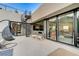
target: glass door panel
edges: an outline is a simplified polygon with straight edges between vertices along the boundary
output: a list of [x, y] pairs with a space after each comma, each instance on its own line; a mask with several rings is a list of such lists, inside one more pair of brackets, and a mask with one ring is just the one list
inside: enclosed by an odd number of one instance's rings
[[77, 28], [76, 32], [77, 32], [76, 36], [77, 40], [75, 42], [75, 46], [79, 47], [79, 9], [77, 12], [77, 26], [76, 30]]
[[73, 13], [69, 14], [71, 13], [67, 14], [66, 14], [59, 16], [58, 20], [59, 18], [59, 32], [58, 41], [70, 44], [74, 44], [74, 40], [73, 29]]
[[49, 38], [52, 40], [56, 40], [56, 18], [53, 18], [48, 21], [49, 23]]

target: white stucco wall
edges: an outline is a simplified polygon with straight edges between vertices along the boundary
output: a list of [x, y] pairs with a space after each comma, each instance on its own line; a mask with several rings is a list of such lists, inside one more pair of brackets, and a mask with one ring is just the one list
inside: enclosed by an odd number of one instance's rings
[[16, 21], [20, 22], [21, 20], [21, 14], [16, 13], [11, 11], [3, 10], [1, 8], [0, 13], [0, 21], [3, 20], [7, 20]]
[[0, 22], [0, 32], [2, 32], [5, 27], [9, 25], [7, 24], [10, 22], [6, 21], [2, 21], [4, 22]]

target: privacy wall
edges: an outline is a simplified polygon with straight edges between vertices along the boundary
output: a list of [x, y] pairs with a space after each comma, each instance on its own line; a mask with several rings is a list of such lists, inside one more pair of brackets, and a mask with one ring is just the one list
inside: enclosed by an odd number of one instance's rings
[[11, 11], [0, 9], [0, 21], [3, 20], [17, 21], [20, 22], [21, 20], [21, 14]]

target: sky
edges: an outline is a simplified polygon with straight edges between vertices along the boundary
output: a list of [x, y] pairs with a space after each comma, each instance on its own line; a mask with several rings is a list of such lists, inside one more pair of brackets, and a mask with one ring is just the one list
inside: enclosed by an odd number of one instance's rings
[[35, 10], [39, 8], [41, 4], [39, 3], [5, 3], [5, 5], [13, 7], [18, 9], [22, 10], [26, 11], [24, 10], [31, 11], [33, 13]]

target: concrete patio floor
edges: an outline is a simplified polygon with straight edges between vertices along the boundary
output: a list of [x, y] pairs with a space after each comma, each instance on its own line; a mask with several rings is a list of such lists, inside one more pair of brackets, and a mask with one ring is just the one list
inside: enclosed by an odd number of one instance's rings
[[17, 43], [17, 45], [15, 48], [14, 46], [14, 50], [13, 55], [16, 56], [46, 56], [53, 51], [54, 51], [59, 48], [62, 48], [74, 53], [78, 55], [79, 55], [79, 48], [77, 48], [73, 46], [68, 45], [57, 42], [52, 41], [45, 39], [46, 40], [41, 40], [35, 39], [31, 37], [20, 36], [16, 37], [16, 40], [12, 41]]

